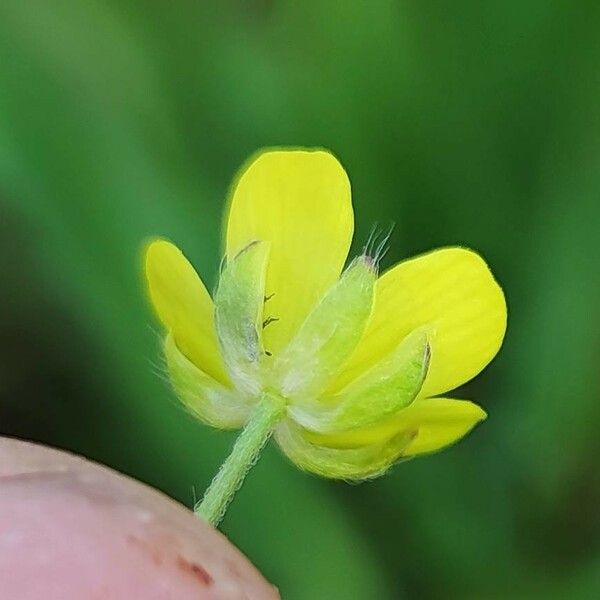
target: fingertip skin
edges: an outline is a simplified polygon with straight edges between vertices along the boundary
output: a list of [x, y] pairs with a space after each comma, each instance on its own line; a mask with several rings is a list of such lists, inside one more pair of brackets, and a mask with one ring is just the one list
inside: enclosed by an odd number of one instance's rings
[[107, 468], [73, 455], [43, 446], [8, 438], [0, 438], [0, 598], [18, 598], [22, 600], [129, 600], [134, 597], [149, 600], [277, 600], [279, 595], [244, 556], [220, 533], [196, 517], [187, 509], [158, 491]]

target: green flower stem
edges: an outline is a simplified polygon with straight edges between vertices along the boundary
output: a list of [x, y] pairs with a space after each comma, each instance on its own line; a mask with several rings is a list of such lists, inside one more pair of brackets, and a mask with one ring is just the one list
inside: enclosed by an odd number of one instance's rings
[[253, 414], [235, 443], [232, 451], [216, 475], [205, 493], [203, 498], [194, 508], [195, 514], [215, 526], [221, 521], [231, 500], [242, 484], [247, 473], [257, 460], [262, 449], [270, 437], [274, 427], [285, 414], [285, 403], [280, 399], [265, 394], [257, 406]]

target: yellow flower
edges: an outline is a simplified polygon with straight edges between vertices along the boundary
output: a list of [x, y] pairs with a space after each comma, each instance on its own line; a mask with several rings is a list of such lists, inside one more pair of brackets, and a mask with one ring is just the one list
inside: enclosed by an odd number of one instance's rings
[[483, 259], [473, 251], [458, 247], [442, 248], [401, 263], [377, 278], [378, 256], [366, 251], [343, 270], [353, 233], [353, 215], [349, 179], [334, 155], [322, 150], [266, 150], [256, 155], [242, 170], [233, 187], [227, 216], [226, 256], [214, 302], [192, 266], [174, 245], [162, 239], [151, 241], [146, 251], [146, 274], [152, 303], [167, 332], [163, 347], [170, 376], [181, 401], [203, 421], [219, 428], [242, 428], [261, 406], [275, 406], [274, 436], [286, 455], [301, 468], [330, 478], [363, 479], [380, 475], [396, 460], [435, 451], [461, 438], [487, 415], [470, 401], [439, 397], [476, 376], [498, 352], [507, 326], [505, 297]]

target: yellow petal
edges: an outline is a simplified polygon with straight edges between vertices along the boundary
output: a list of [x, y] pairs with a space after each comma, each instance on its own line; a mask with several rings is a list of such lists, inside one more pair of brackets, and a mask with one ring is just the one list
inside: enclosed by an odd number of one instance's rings
[[178, 347], [188, 359], [213, 378], [223, 383], [228, 381], [218, 345], [214, 322], [214, 308], [212, 300], [205, 287], [192, 266], [177, 247], [165, 240], [157, 239], [148, 244], [145, 254], [145, 270], [150, 298], [157, 314], [164, 327], [171, 332]]
[[458, 400], [443, 398], [434, 398], [417, 401], [406, 409], [407, 413], [403, 418], [419, 424], [418, 433], [406, 450], [406, 455], [412, 456], [439, 450], [457, 441], [467, 434], [478, 423], [485, 419], [487, 415], [483, 409], [474, 403], [464, 400]]
[[308, 440], [305, 435], [306, 431], [288, 419], [278, 426], [275, 432], [275, 438], [281, 448], [288, 458], [302, 469], [314, 474], [333, 479], [354, 480], [363, 480], [372, 478], [382, 475], [391, 465], [404, 455], [405, 450], [415, 435], [415, 432], [403, 432], [382, 443], [355, 448], [343, 449], [338, 449], [316, 444]]
[[483, 259], [472, 250], [456, 247], [437, 250], [399, 264], [383, 275], [377, 283], [375, 305], [371, 321], [363, 339], [335, 385], [339, 389], [377, 362], [394, 348], [400, 340], [418, 327], [426, 326], [431, 346], [431, 360], [428, 374], [419, 396], [426, 397], [444, 393], [470, 380], [487, 365], [499, 350], [506, 330], [506, 305], [503, 293]]
[[212, 378], [185, 357], [175, 342], [172, 334], [168, 334], [164, 342], [164, 355], [171, 383], [182, 404], [195, 416], [208, 425], [222, 429], [235, 429], [240, 427], [247, 421], [253, 408], [253, 399], [246, 398]]
[[468, 433], [477, 423], [486, 418], [486, 412], [471, 401], [440, 398], [415, 400], [411, 405], [376, 425], [338, 434], [327, 435], [312, 433], [308, 433], [304, 436], [313, 443], [341, 449], [362, 447], [369, 444], [382, 443], [403, 432], [418, 431], [417, 435], [411, 442], [404, 453], [409, 456], [438, 450], [456, 441]]
[[233, 188], [227, 226], [226, 253], [233, 256], [249, 243], [256, 240], [271, 242], [271, 251], [267, 274], [266, 295], [273, 295], [266, 304], [264, 314], [279, 319], [268, 326], [264, 333], [265, 348], [272, 353], [280, 351], [290, 340], [312, 308], [339, 276], [347, 255], [353, 232], [353, 215], [349, 180], [343, 168], [332, 154], [322, 150], [267, 150], [253, 157], [243, 169]]

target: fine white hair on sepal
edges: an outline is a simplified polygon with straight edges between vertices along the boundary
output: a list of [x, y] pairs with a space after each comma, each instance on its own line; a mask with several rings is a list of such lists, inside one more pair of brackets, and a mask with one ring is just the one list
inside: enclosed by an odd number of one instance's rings
[[371, 228], [363, 249], [363, 254], [370, 256], [372, 248], [376, 239], [378, 235], [378, 224], [376, 221]]
[[380, 228], [377, 222], [372, 227], [366, 242], [363, 248], [363, 255], [369, 257], [377, 267], [380, 262], [385, 256], [389, 250], [389, 241], [393, 233], [396, 224], [392, 222], [387, 229]]

